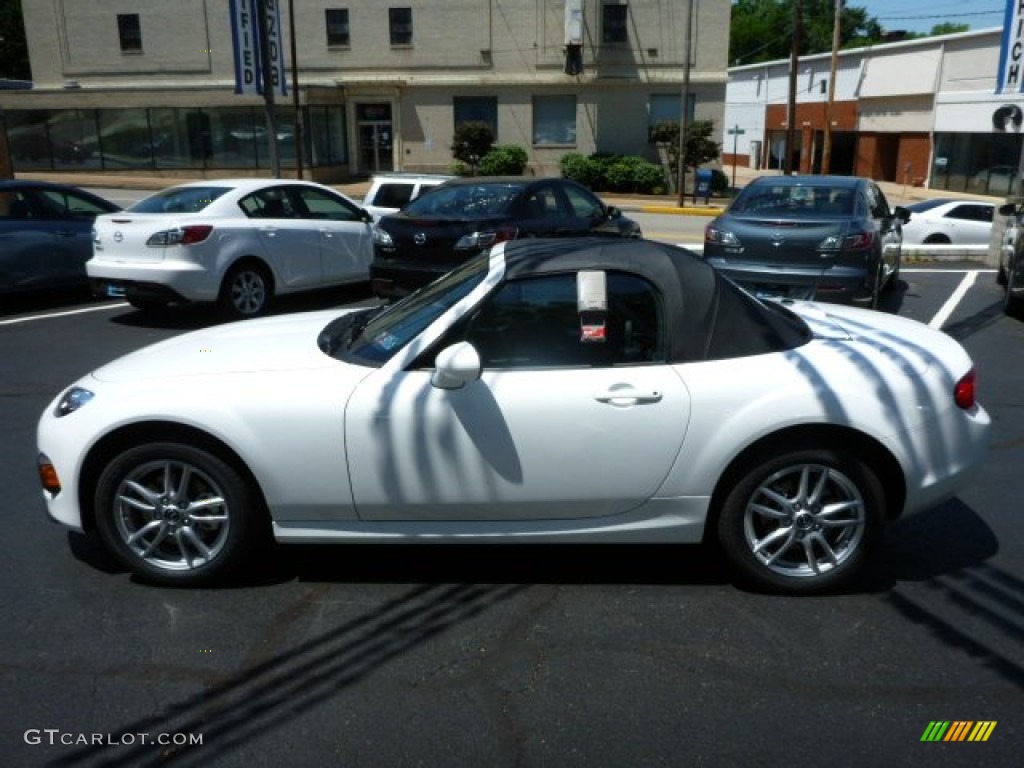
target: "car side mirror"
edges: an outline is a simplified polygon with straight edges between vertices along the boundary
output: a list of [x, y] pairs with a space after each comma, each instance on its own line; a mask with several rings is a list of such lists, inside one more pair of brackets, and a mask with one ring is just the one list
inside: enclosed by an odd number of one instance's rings
[[479, 354], [473, 345], [468, 342], [458, 342], [440, 351], [435, 360], [435, 370], [431, 378], [432, 386], [442, 389], [459, 389], [469, 382], [479, 379], [481, 372], [481, 362]]
[[1006, 216], [1013, 216], [1017, 213], [1018, 209], [1016, 204], [1012, 203], [1007, 203], [999, 206], [998, 211], [1001, 215]]
[[606, 213], [608, 219], [614, 219], [618, 218], [622, 216], [622, 211], [615, 206], [608, 206]]
[[366, 223], [373, 223], [374, 219], [373, 215], [368, 211], [366, 209], [360, 208], [360, 220]]
[[911, 218], [911, 212], [907, 208], [900, 206], [896, 206], [893, 212], [894, 217], [900, 220], [901, 223], [905, 224], [909, 222]]

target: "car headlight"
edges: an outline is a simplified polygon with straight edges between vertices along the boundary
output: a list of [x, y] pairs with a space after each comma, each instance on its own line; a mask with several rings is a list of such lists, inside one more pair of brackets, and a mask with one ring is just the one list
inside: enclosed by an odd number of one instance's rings
[[372, 236], [373, 242], [382, 248], [387, 249], [394, 249], [394, 242], [389, 233], [377, 226], [375, 226], [372, 231]]
[[73, 386], [63, 394], [54, 409], [54, 416], [60, 418], [73, 413], [93, 399], [94, 395], [92, 391], [86, 389], [78, 386]]

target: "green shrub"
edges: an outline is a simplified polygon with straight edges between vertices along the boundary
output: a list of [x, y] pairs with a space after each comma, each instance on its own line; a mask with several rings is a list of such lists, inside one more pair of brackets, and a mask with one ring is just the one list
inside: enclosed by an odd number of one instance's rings
[[662, 169], [657, 165], [637, 156], [625, 156], [617, 159], [609, 165], [606, 174], [606, 180], [610, 191], [641, 193], [648, 194], [664, 184]]
[[713, 195], [717, 197], [725, 197], [729, 195], [731, 184], [728, 176], [721, 169], [712, 169], [712, 183], [711, 187]]
[[483, 158], [480, 163], [479, 170], [482, 175], [492, 176], [513, 175], [522, 175], [526, 168], [528, 160], [528, 154], [523, 148], [513, 145], [499, 145], [492, 148]]
[[560, 159], [560, 165], [562, 176], [575, 181], [591, 189], [599, 189], [603, 186], [602, 168], [596, 161], [579, 153], [567, 153]]

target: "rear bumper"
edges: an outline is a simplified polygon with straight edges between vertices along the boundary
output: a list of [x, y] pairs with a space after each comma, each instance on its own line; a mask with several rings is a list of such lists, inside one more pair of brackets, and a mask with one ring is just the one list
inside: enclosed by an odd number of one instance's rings
[[709, 257], [705, 260], [718, 271], [755, 295], [847, 302], [869, 300], [872, 293], [871, 274], [866, 268], [841, 266], [819, 269], [785, 269], [757, 264], [739, 264], [714, 257]]
[[211, 273], [202, 265], [190, 262], [161, 260], [157, 262], [132, 264], [120, 262], [98, 260], [94, 257], [86, 266], [93, 294], [106, 297], [124, 296], [176, 302], [212, 302], [218, 299], [220, 277]]

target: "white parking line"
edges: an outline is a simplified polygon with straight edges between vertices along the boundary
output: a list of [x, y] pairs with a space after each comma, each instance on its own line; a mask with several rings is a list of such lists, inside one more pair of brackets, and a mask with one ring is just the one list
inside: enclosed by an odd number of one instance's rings
[[930, 327], [938, 329], [942, 327], [946, 321], [955, 309], [957, 305], [971, 287], [976, 281], [978, 274], [978, 270], [972, 270], [967, 272], [953, 293], [928, 324]]
[[13, 325], [38, 320], [42, 320], [93, 312], [104, 311], [121, 308], [129, 306], [128, 302], [119, 302], [119, 303], [79, 309], [28, 316], [4, 320], [0, 320], [0, 325]]

